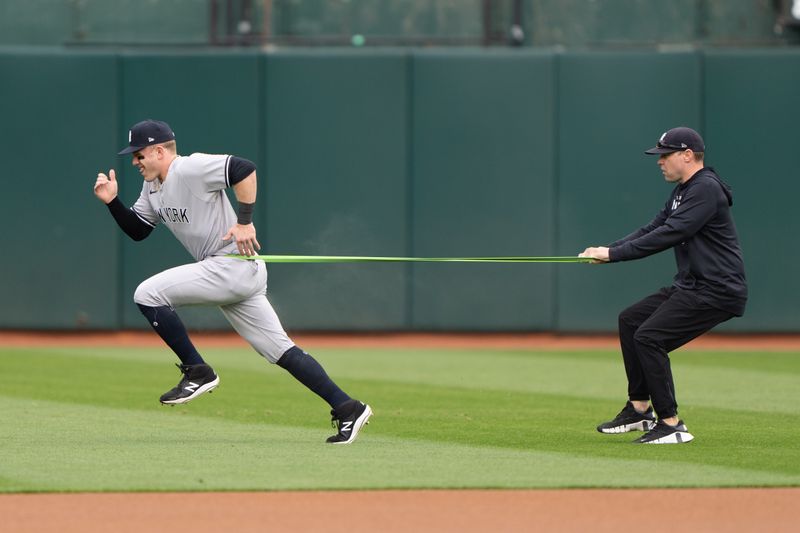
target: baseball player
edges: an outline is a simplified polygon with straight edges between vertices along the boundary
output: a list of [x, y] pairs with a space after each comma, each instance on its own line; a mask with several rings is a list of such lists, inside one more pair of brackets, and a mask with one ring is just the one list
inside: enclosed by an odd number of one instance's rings
[[692, 128], [678, 127], [665, 132], [655, 146], [644, 153], [659, 156], [657, 162], [666, 181], [676, 184], [663, 208], [649, 224], [606, 247], [588, 247], [579, 256], [592, 258], [598, 263], [634, 260], [673, 248], [678, 268], [673, 283], [627, 308], [619, 316], [619, 336], [628, 383], [628, 403], [613, 420], [600, 424], [596, 429], [602, 433], [613, 434], [639, 430], [648, 432], [633, 442], [651, 444], [673, 444], [689, 442], [694, 438], [678, 415], [675, 390], [668, 353], [733, 317], [743, 315], [748, 294], [743, 261], [731, 209], [733, 203], [731, 189], [704, 160], [705, 145], [700, 135]]
[[[97, 175], [93, 192], [107, 207], [121, 229], [136, 242], [146, 238], [157, 225], [166, 226], [197, 262], [168, 269], [142, 282], [134, 292], [134, 301], [153, 328], [178, 357], [182, 380], [159, 398], [162, 404], [186, 403], [217, 387], [221, 379], [197, 352], [174, 308], [186, 305], [217, 305], [236, 331], [265, 359], [282, 367], [331, 406], [332, 421], [339, 432], [326, 440], [330, 444], [347, 444], [353, 442], [372, 414], [370, 406], [350, 397], [335, 384], [316, 360], [295, 345], [287, 335], [266, 296], [267, 272], [264, 261], [230, 258], [229, 254], [255, 255], [260, 246], [252, 220], [257, 188], [256, 167], [252, 162], [235, 156], [195, 153], [189, 156], [177, 156], [175, 135], [169, 125], [162, 121], [146, 120], [133, 125], [129, 133], [129, 144], [118, 155], [132, 154], [132, 162], [144, 179], [140, 195], [130, 209], [118, 199], [118, 187], [114, 169]], [[224, 190], [232, 186], [238, 202], [238, 213], [234, 212]]]

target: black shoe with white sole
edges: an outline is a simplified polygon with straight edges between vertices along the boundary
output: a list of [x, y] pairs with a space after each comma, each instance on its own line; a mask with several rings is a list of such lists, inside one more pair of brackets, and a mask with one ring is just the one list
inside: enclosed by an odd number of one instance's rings
[[633, 443], [642, 444], [677, 444], [689, 442], [695, 438], [688, 431], [683, 421], [679, 420], [676, 426], [672, 426], [659, 419], [654, 428], [641, 437], [633, 441]]
[[348, 444], [354, 441], [363, 426], [367, 424], [372, 413], [370, 406], [359, 401], [351, 399], [331, 411], [333, 427], [338, 428], [338, 433], [328, 438], [326, 442], [332, 444]]
[[188, 365], [176, 364], [183, 376], [180, 382], [172, 389], [161, 396], [159, 401], [163, 404], [181, 404], [190, 401], [204, 393], [209, 392], [218, 386], [220, 381], [218, 377], [210, 366], [206, 364]]
[[604, 423], [597, 426], [597, 431], [607, 434], [613, 434], [624, 433], [632, 431], [650, 431], [656, 424], [656, 418], [652, 407], [648, 407], [647, 411], [643, 413], [639, 413], [634, 407], [632, 403], [628, 401], [620, 413], [612, 420]]

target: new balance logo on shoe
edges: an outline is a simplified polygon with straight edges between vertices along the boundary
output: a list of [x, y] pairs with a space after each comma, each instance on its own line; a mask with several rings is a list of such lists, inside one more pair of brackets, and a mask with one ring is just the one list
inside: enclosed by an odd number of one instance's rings
[[160, 398], [160, 403], [170, 405], [186, 403], [206, 392], [210, 392], [219, 385], [220, 380], [211, 367], [205, 364], [191, 365], [186, 365], [176, 364], [183, 375], [181, 381], [171, 390], [163, 394]]
[[372, 413], [370, 406], [359, 401], [351, 399], [343, 404], [331, 410], [332, 422], [333, 427], [338, 427], [338, 433], [330, 437], [325, 442], [332, 444], [349, 444], [355, 440], [363, 426], [367, 425]]

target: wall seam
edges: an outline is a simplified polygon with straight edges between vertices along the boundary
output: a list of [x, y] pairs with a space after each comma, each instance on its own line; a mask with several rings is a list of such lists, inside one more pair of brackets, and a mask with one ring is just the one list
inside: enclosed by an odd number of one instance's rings
[[[558, 225], [561, 211], [560, 182], [561, 178], [560, 155], [561, 144], [560, 139], [560, 129], [559, 125], [561, 100], [559, 94], [561, 67], [561, 53], [555, 51], [553, 55], [552, 80], [553, 101], [552, 112], [552, 132], [553, 146], [552, 193], [555, 200], [553, 204], [552, 236], [554, 247], [554, 255], [560, 255], [563, 251], [559, 240]], [[560, 288], [559, 284], [560, 278], [558, 265], [550, 265], [552, 280], [552, 302], [551, 331], [558, 331], [560, 327], [559, 315], [560, 309]]]
[[[268, 129], [266, 126], [267, 116], [267, 90], [266, 86], [267, 64], [268, 53], [264, 52], [257, 55], [256, 73], [258, 94], [256, 100], [258, 122], [256, 126], [258, 140], [257, 155], [259, 163], [259, 168], [264, 169], [259, 178], [261, 190], [268, 191], [269, 180], [268, 163], [267, 159], [268, 155]], [[268, 226], [267, 203], [262, 201], [261, 215], [259, 219], [262, 234], [267, 236], [269, 228]], [[267, 253], [270, 245], [270, 239], [266, 239], [266, 248], [263, 253]]]
[[706, 126], [707, 111], [706, 90], [706, 55], [704, 51], [698, 51], [698, 71], [699, 103], [699, 118], [700, 122], [699, 127], [704, 137], [708, 134]]
[[[411, 51], [405, 54], [406, 70], [406, 170], [405, 174], [406, 182], [406, 231], [407, 235], [406, 246], [406, 257], [414, 257], [415, 251], [414, 226], [414, 217], [415, 209], [414, 194], [415, 190], [414, 183], [415, 176], [414, 167], [414, 80], [414, 55]], [[415, 268], [413, 263], [407, 263], [405, 267], [407, 280], [406, 291], [405, 323], [407, 329], [414, 329], [414, 300]]]
[[[124, 266], [126, 262], [124, 260], [124, 243], [121, 231], [115, 231], [116, 241], [116, 255], [118, 261], [116, 271], [117, 280], [116, 284], [116, 329], [123, 329], [125, 325], [124, 312], [124, 283], [125, 277]], [[116, 96], [115, 116], [112, 123], [114, 130], [113, 138], [117, 138], [119, 132], [124, 130], [125, 127], [122, 122], [124, 118], [124, 60], [122, 54], [115, 54], [115, 61], [114, 62], [116, 71], [115, 76], [116, 88], [115, 92]], [[114, 167], [118, 161], [115, 161]]]

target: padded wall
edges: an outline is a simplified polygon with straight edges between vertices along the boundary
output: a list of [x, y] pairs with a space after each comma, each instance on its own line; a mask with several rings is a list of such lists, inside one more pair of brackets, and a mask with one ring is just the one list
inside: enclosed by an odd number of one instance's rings
[[[267, 217], [266, 248], [272, 254], [404, 256], [408, 251], [408, 71], [408, 56], [399, 52], [353, 54], [311, 51], [295, 53], [279, 53], [268, 56], [264, 94], [267, 109], [262, 117], [267, 157], [266, 190], [261, 197]], [[401, 264], [338, 264], [330, 265], [270, 265], [270, 295], [287, 329], [405, 329], [408, 325], [408, 267]]]
[[705, 83], [706, 137], [708, 161], [733, 188], [734, 198], [733, 210], [743, 250], [750, 294], [745, 316], [725, 325], [730, 329], [773, 331], [796, 331], [800, 325], [800, 278], [795, 267], [800, 260], [800, 252], [792, 240], [797, 229], [797, 198], [800, 194], [797, 163], [800, 110], [797, 104], [797, 89], [800, 85], [800, 50], [772, 50], [750, 51], [710, 51], [705, 58]]
[[119, 298], [119, 236], [106, 208], [95, 199], [92, 191], [97, 173], [113, 164], [115, 122], [118, 106], [118, 58], [107, 54], [0, 53], [0, 154], [3, 164], [0, 179], [3, 185], [2, 206], [5, 248], [1, 269], [3, 281], [0, 323], [5, 328], [99, 329], [116, 327]]
[[[98, 172], [117, 168], [124, 203], [133, 204], [142, 182], [127, 158], [114, 155], [126, 143], [128, 126], [145, 118], [163, 118], [175, 128], [180, 153], [203, 152], [230, 153], [254, 160], [259, 168], [258, 234], [265, 253], [431, 256], [516, 255], [573, 255], [587, 246], [607, 244], [647, 223], [661, 207], [673, 186], [664, 182], [653, 157], [642, 154], [670, 127], [689, 124], [706, 136], [708, 161], [732, 187], [751, 293], [746, 316], [721, 326], [728, 331], [796, 331], [800, 313], [794, 297], [800, 287], [792, 268], [796, 252], [787, 240], [796, 224], [793, 201], [797, 188], [794, 139], [800, 114], [793, 97], [800, 80], [800, 53], [791, 49], [725, 50], [702, 52], [546, 52], [479, 50], [404, 50], [147, 53], [11, 50], [0, 53], [0, 148], [5, 166], [0, 178], [8, 191], [3, 200], [8, 246], [0, 271], [4, 280], [0, 327], [37, 329], [148, 328], [131, 299], [136, 286], [148, 276], [192, 259], [165, 228], [158, 228], [146, 241], [136, 244], [123, 235], [90, 190]], [[619, 310], [671, 281], [675, 268], [671, 251], [644, 260], [614, 265], [485, 265], [469, 264], [271, 265], [269, 296], [288, 330], [614, 331]], [[182, 311], [189, 328], [229, 329], [216, 309]]]
[[[554, 112], [556, 108], [554, 57], [550, 54], [475, 51], [471, 52], [428, 52], [415, 54], [413, 74], [413, 204], [412, 237], [414, 253], [419, 256], [500, 256], [549, 255], [553, 249], [554, 197]], [[418, 264], [413, 266], [413, 328], [423, 329], [526, 330], [548, 329], [552, 326], [553, 286], [553, 265]]]

